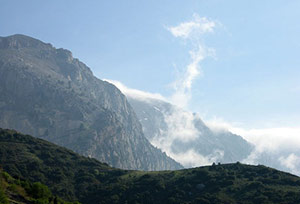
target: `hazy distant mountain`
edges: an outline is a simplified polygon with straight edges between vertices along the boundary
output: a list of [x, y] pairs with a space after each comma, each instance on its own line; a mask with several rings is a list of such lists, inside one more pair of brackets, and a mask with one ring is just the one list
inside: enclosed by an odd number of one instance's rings
[[213, 162], [232, 162], [241, 161], [249, 156], [249, 155], [253, 149], [252, 145], [238, 135], [233, 134], [228, 131], [213, 131], [207, 126], [203, 122], [198, 115], [183, 110], [169, 103], [155, 99], [133, 97], [129, 95], [128, 100], [136, 113], [143, 127], [144, 133], [151, 143], [165, 151], [176, 160], [187, 167], [206, 164], [210, 164]]
[[130, 169], [152, 170], [175, 169], [182, 168], [179, 164], [167, 156], [158, 149], [153, 147], [143, 135], [142, 128], [134, 112], [123, 94], [113, 85], [96, 78], [88, 67], [77, 59], [73, 59], [71, 51], [63, 49], [56, 49], [51, 45], [23, 35], [14, 35], [7, 37], [0, 37], [0, 127], [14, 129], [55, 143], [69, 148], [84, 155], [96, 158], [115, 167]]

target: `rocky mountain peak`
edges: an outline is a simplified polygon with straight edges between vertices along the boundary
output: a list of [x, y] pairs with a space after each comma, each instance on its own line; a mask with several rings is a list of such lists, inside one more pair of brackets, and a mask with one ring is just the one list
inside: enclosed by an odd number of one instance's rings
[[6, 49], [11, 48], [15, 49], [26, 48], [30, 47], [31, 48], [53, 48], [51, 44], [47, 44], [42, 42], [42, 41], [35, 39], [25, 35], [20, 34], [16, 34], [11, 36], [5, 37], [0, 37], [0, 49]]
[[51, 45], [23, 35], [15, 35], [0, 38], [0, 127], [13, 129], [45, 139], [69, 148], [84, 155], [96, 158], [115, 167], [130, 169], [155, 170], [170, 169], [177, 169], [183, 167], [157, 149], [154, 148], [144, 136], [141, 125], [126, 98], [116, 87], [95, 77], [89, 67], [73, 57], [71, 52], [65, 49], [56, 49]]

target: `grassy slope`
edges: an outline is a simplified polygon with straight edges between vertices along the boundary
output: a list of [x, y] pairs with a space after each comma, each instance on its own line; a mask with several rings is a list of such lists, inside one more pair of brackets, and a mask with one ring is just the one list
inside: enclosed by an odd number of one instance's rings
[[78, 200], [83, 203], [204, 203], [263, 203], [280, 203], [284, 204], [291, 203], [300, 203], [300, 178], [296, 176], [263, 166], [255, 166], [239, 164], [240, 163], [219, 165], [174, 171], [148, 172], [136, 171], [129, 171], [112, 168], [93, 159], [80, 156], [72, 151], [66, 149], [42, 140], [20, 134], [14, 131], [4, 130], [0, 130], [0, 165], [15, 178], [28, 179], [33, 182], [39, 181], [48, 185], [53, 193], [71, 201]]
[[11, 203], [18, 204], [55, 204], [53, 203], [62, 204], [80, 204], [77, 202], [73, 203], [65, 201], [58, 197], [53, 195], [47, 186], [42, 184], [38, 182], [32, 183], [11, 177], [8, 173], [0, 169], [0, 204], [7, 204]]

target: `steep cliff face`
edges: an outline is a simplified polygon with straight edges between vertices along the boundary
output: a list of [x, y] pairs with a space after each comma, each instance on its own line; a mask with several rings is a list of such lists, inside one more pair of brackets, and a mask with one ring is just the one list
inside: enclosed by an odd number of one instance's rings
[[130, 169], [152, 170], [173, 169], [181, 168], [181, 166], [158, 149], [153, 147], [143, 135], [142, 128], [134, 112], [123, 94], [113, 85], [96, 78], [88, 67], [77, 59], [73, 59], [71, 51], [63, 49], [56, 49], [50, 44], [46, 44], [38, 40], [22, 35], [0, 37], [0, 127], [13, 129], [42, 138], [71, 149], [81, 154], [96, 158], [115, 167]]
[[143, 127], [144, 134], [152, 144], [160, 148], [186, 167], [196, 166], [210, 164], [213, 162], [226, 162], [224, 163], [240, 161], [247, 158], [253, 149], [252, 145], [250, 144], [240, 136], [227, 131], [214, 131], [205, 124], [197, 114], [186, 111], [164, 101], [155, 99], [144, 99], [128, 96], [128, 100], [136, 113]]

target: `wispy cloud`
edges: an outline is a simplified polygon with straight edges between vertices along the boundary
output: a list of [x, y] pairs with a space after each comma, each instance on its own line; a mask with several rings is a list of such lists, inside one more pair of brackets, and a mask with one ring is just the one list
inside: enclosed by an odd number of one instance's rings
[[[205, 120], [205, 124], [209, 126], [212, 131], [221, 131], [228, 130], [233, 133], [240, 135], [246, 140], [254, 145], [255, 147], [252, 153], [242, 162], [252, 164], [263, 164], [284, 170], [295, 174], [300, 175], [300, 127], [285, 127], [253, 129], [242, 128], [242, 123], [230, 123], [221, 118], [214, 117], [214, 118]], [[211, 154], [207, 155], [200, 155], [195, 149], [191, 148], [185, 151], [173, 151], [172, 147], [173, 141], [187, 142], [191, 142], [197, 139], [199, 134], [201, 134], [194, 126], [193, 121], [195, 116], [189, 112], [179, 108], [175, 108], [170, 113], [164, 113], [166, 123], [168, 127], [168, 132], [162, 133], [164, 137], [154, 137], [150, 142], [155, 146], [161, 149], [177, 161], [187, 167], [191, 167], [211, 164], [213, 162], [221, 161], [224, 153], [217, 149], [213, 150]], [[167, 99], [159, 94], [155, 94], [134, 89], [128, 88], [120, 82], [113, 80], [105, 80], [114, 84], [126, 95], [135, 99], [149, 102], [153, 99], [167, 101]]]
[[158, 93], [151, 93], [135, 89], [130, 88], [121, 83], [120, 81], [107, 79], [103, 79], [103, 80], [115, 85], [122, 93], [126, 95], [135, 99], [144, 101], [147, 100], [156, 99], [166, 101], [168, 100], [160, 94]]
[[185, 167], [196, 167], [200, 166], [211, 165], [213, 162], [220, 161], [224, 155], [224, 152], [219, 150], [215, 150], [212, 154], [205, 156], [202, 155], [193, 149], [189, 149], [188, 151], [177, 153], [172, 152], [168, 153], [170, 157], [174, 158], [174, 159], [180, 163]]
[[295, 174], [300, 175], [300, 127], [288, 127], [266, 128], [261, 128], [251, 129], [243, 128], [238, 124], [231, 124], [221, 119], [215, 118], [206, 122], [210, 128], [217, 131], [226, 129], [234, 133], [242, 136], [246, 140], [254, 145], [255, 147], [252, 153], [242, 162], [252, 164], [263, 164], [284, 170]]
[[205, 17], [199, 17], [198, 13], [193, 15], [193, 20], [191, 21], [181, 23], [177, 26], [172, 27], [168, 27], [168, 30], [176, 37], [180, 37], [185, 39], [190, 38], [194, 35], [200, 35], [206, 33], [213, 32], [214, 29], [216, 25], [217, 24], [213, 21], [209, 20]]
[[295, 174], [300, 175], [300, 171], [299, 167], [300, 162], [300, 158], [299, 154], [298, 156], [293, 153], [290, 154], [286, 157], [283, 156], [279, 157], [279, 161], [281, 164], [282, 165], [288, 168], [291, 172]]
[[[268, 165], [300, 175], [300, 127], [285, 127], [252, 129], [242, 128], [238, 122], [233, 124], [217, 118], [204, 121], [214, 131], [228, 130], [233, 133], [240, 135], [255, 146], [254, 150], [244, 162], [252, 164], [263, 164]], [[175, 27], [166, 27], [174, 37], [179, 38], [192, 45], [192, 49], [189, 52], [191, 61], [185, 68], [178, 79], [173, 82], [174, 94], [167, 98], [157, 93], [151, 93], [129, 88], [117, 81], [109, 80], [105, 80], [115, 85], [126, 95], [139, 100], [147, 101], [153, 99], [157, 99], [170, 102], [179, 106], [186, 108], [191, 97], [191, 91], [194, 81], [200, 76], [202, 72], [200, 64], [206, 58], [215, 55], [213, 48], [206, 47], [202, 40], [202, 36], [205, 34], [213, 33], [218, 24], [217, 22], [210, 20], [206, 18], [202, 18], [195, 14], [191, 21], [181, 23]], [[222, 157], [222, 153], [217, 150], [213, 154], [206, 156], [199, 155], [194, 148], [184, 152], [174, 152], [171, 147], [174, 140], [189, 141], [196, 139], [197, 132], [191, 124], [192, 119], [191, 115], [186, 115], [178, 116], [179, 113], [175, 111], [170, 115], [166, 117], [170, 131], [166, 138], [155, 138], [151, 143], [160, 148], [172, 157], [186, 166], [193, 166], [209, 164], [217, 159]], [[299, 92], [298, 88], [292, 91]]]
[[294, 127], [280, 127], [276, 128], [254, 129], [247, 129], [232, 127], [231, 130], [241, 135], [247, 140], [252, 143], [256, 145], [258, 151], [260, 152], [267, 151], [271, 152], [282, 151], [299, 151], [300, 149], [300, 128]]
[[253, 164], [257, 164], [259, 163], [271, 166], [286, 171], [288, 171], [295, 174], [300, 175], [300, 127], [281, 127], [279, 128], [253, 129], [232, 128], [232, 130], [241, 135], [247, 140], [255, 145], [254, 151], [250, 154], [248, 158], [242, 162]]
[[[192, 142], [198, 139], [201, 134], [194, 124], [195, 117], [200, 117], [192, 113], [184, 110], [180, 108], [173, 106], [172, 109], [168, 109], [168, 111], [161, 110], [164, 116], [164, 121], [167, 127], [167, 130], [161, 130], [161, 135], [155, 136], [150, 140], [151, 144], [159, 148], [164, 152], [165, 152], [171, 157], [186, 167], [193, 167], [205, 165], [209, 165], [215, 162], [222, 160], [225, 153], [217, 149], [213, 150], [212, 149], [212, 153], [207, 155], [202, 155], [196, 150], [191, 147], [183, 150], [177, 148], [174, 152], [173, 143], [176, 142], [183, 143], [183, 144]], [[108, 80], [104, 80], [113, 84], [119, 88], [123, 94], [134, 99], [146, 102], [151, 103], [155, 100], [161, 100], [167, 102], [167, 99], [160, 95], [129, 88], [120, 82], [115, 80]]]
[[205, 17], [200, 17], [196, 14], [193, 15], [193, 20], [186, 22], [181, 23], [176, 26], [166, 27], [171, 33], [174, 37], [180, 38], [184, 40], [188, 43], [192, 45], [192, 48], [189, 52], [191, 61], [186, 67], [184, 73], [180, 74], [182, 77], [178, 78], [173, 84], [173, 87], [175, 91], [171, 97], [171, 101], [175, 104], [181, 107], [187, 107], [188, 103], [191, 98], [191, 91], [192, 85], [194, 81], [197, 77], [201, 75], [201, 71], [200, 62], [204, 60], [207, 57], [215, 55], [215, 49], [206, 47], [202, 42], [202, 38], [204, 34], [213, 32], [217, 24], [215, 21], [209, 20]]
[[202, 165], [210, 163], [210, 158], [205, 157], [201, 155], [196, 151], [192, 147], [184, 150], [179, 147], [174, 150], [174, 142], [178, 142], [183, 144], [188, 143], [195, 141], [198, 137], [200, 133], [197, 129], [194, 124], [194, 117], [192, 113], [188, 112], [176, 107], [173, 107], [165, 113], [163, 109], [162, 112], [164, 116], [164, 121], [167, 127], [166, 130], [161, 130], [161, 133], [152, 138], [150, 141], [152, 144], [168, 154], [171, 157], [182, 164], [183, 166], [188, 167], [193, 167], [198, 165]]

